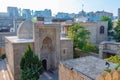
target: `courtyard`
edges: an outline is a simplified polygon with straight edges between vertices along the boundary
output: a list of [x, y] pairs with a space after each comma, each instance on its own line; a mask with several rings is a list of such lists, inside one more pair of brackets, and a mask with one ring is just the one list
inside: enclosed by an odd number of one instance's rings
[[39, 80], [58, 80], [58, 70], [53, 70], [55, 71], [46, 71], [42, 73], [44, 74], [41, 75]]

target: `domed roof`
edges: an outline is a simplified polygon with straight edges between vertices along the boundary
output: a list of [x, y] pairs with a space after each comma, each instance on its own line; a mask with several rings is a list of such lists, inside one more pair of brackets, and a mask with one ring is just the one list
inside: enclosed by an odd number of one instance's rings
[[31, 20], [27, 20], [23, 22], [19, 25], [17, 33], [17, 35], [19, 39], [33, 39], [33, 24]]

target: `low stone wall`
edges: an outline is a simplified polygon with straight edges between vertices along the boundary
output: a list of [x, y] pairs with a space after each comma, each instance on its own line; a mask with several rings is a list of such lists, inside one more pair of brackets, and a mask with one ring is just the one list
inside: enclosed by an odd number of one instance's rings
[[120, 70], [113, 70], [109, 73], [108, 72], [104, 72], [100, 75], [96, 77], [98, 78], [95, 80], [120, 80]]
[[102, 58], [103, 58], [103, 53], [105, 50], [109, 52], [107, 53], [112, 52], [114, 54], [120, 55], [120, 43], [116, 42], [113, 42], [106, 41], [102, 42], [99, 46], [99, 57]]
[[91, 80], [82, 74], [76, 71], [70, 69], [66, 67], [62, 64], [60, 62], [59, 67], [59, 80]]
[[78, 57], [81, 57], [90, 56], [90, 55], [95, 57], [99, 57], [99, 54], [97, 53], [92, 52], [86, 53], [81, 52], [81, 50], [77, 48], [75, 48], [75, 52]]

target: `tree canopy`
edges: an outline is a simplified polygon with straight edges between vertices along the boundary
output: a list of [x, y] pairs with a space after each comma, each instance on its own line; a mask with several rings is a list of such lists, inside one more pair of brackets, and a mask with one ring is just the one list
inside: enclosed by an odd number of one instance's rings
[[73, 39], [74, 41], [74, 48], [78, 47], [78, 48], [82, 49], [85, 44], [86, 46], [86, 44], [88, 41], [90, 37], [89, 38], [90, 32], [89, 31], [85, 29], [82, 25], [77, 23], [78, 24], [73, 24], [75, 25], [71, 26], [68, 32], [68, 37]]
[[38, 80], [40, 75], [43, 71], [43, 68], [42, 63], [39, 59], [37, 55], [34, 54], [29, 44], [28, 47], [25, 52], [22, 58], [20, 63], [21, 75], [21, 79], [19, 80]]
[[96, 52], [98, 52], [98, 48], [95, 46], [90, 42], [89, 41], [90, 37], [90, 33], [89, 30], [85, 29], [86, 28], [82, 25], [78, 23], [75, 24], [69, 28], [68, 34], [68, 38], [72, 38], [74, 41], [74, 48], [73, 46], [74, 50], [74, 56], [73, 54], [74, 58], [80, 57], [79, 56], [81, 55], [77, 54], [77, 50], [76, 52], [75, 48], [80, 49], [82, 53]]
[[103, 16], [101, 19], [101, 21], [108, 21], [108, 31], [113, 29], [112, 25], [112, 21], [111, 18], [107, 17], [108, 16]]
[[119, 42], [120, 42], [120, 19], [118, 19], [117, 26], [114, 28], [115, 32], [114, 36], [113, 36], [116, 41]]

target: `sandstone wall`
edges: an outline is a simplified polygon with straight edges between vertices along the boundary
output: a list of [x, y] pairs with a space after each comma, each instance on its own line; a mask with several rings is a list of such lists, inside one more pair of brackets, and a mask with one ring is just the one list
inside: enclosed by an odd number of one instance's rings
[[90, 42], [94, 44], [96, 44], [97, 40], [96, 42], [96, 37], [97, 33], [96, 35], [97, 28], [95, 23], [81, 23], [85, 28], [85, 29], [89, 30], [90, 34]]
[[60, 58], [62, 61], [66, 60], [74, 58], [73, 57], [73, 40], [71, 39], [66, 38], [68, 39], [61, 39], [61, 53]]
[[[89, 30], [91, 34], [90, 35], [90, 42], [92, 42], [94, 44], [98, 44], [103, 41], [106, 41], [108, 36], [107, 33], [108, 26], [108, 22], [107, 21], [103, 22], [105, 21], [101, 21], [99, 22], [93, 22], [79, 23], [81, 24], [88, 30]], [[104, 33], [101, 34], [100, 31], [100, 27], [103, 26], [104, 26]]]
[[96, 77], [96, 80], [120, 80], [120, 69], [118, 70], [111, 70], [110, 74], [109, 72], [104, 72]]
[[14, 79], [17, 80], [20, 78], [20, 61], [22, 57], [24, 54], [24, 53], [28, 46], [28, 44], [30, 44], [31, 48], [34, 49], [34, 43], [18, 43], [20, 44], [13, 44], [13, 48], [14, 58], [13, 57], [14, 61]]
[[99, 57], [102, 58], [103, 58], [103, 54], [104, 50], [112, 51], [114, 54], [120, 55], [120, 43], [118, 42], [111, 42], [106, 41], [102, 42], [99, 46]]
[[[42, 60], [46, 59], [44, 60], [47, 60], [47, 69], [50, 69], [51, 68], [50, 65], [53, 66], [55, 67], [53, 68], [58, 68], [58, 66], [60, 59], [60, 27], [62, 27], [58, 24], [41, 24], [38, 23], [34, 24], [34, 37], [33, 35], [35, 43], [34, 46], [35, 44], [35, 54], [36, 52], [41, 60]], [[48, 38], [50, 39], [52, 43], [51, 42], [52, 46], [52, 51], [50, 51], [46, 49], [44, 53], [42, 46], [43, 48], [44, 43], [43, 45], [44, 38], [45, 39]], [[45, 53], [47, 54], [44, 54]]]
[[[108, 33], [107, 29], [108, 31], [108, 22], [106, 21], [101, 21], [99, 22], [80, 22], [80, 24], [82, 24], [85, 28], [85, 29], [89, 30], [90, 34], [90, 42], [96, 45], [98, 45], [100, 42], [105, 41], [107, 40], [108, 36], [107, 31]], [[66, 35], [68, 35], [69, 27], [72, 27], [70, 26], [66, 26], [68, 27], [64, 26], [64, 31]], [[104, 33], [101, 34], [100, 31], [100, 27], [103, 26], [104, 26]]]
[[6, 44], [5, 48], [6, 46], [6, 52], [7, 60], [9, 67], [11, 71], [10, 71], [12, 74], [14, 78], [14, 80], [19, 80], [20, 76], [20, 63], [21, 57], [22, 57], [24, 52], [27, 48], [28, 44], [30, 44], [32, 49], [34, 50], [34, 43], [12, 43], [8, 40], [6, 39], [7, 44]]
[[78, 72], [74, 70], [71, 70], [66, 67], [62, 64], [60, 62], [59, 69], [59, 80], [90, 80], [90, 79]]
[[[97, 29], [96, 34], [96, 43], [99, 44], [103, 41], [106, 41], [108, 38], [108, 22], [106, 20], [105, 22], [103, 21], [99, 22], [97, 22], [96, 25]], [[100, 27], [103, 26], [104, 26], [104, 33], [101, 34], [100, 31]]]
[[13, 74], [11, 75], [14, 75], [14, 57], [13, 50], [13, 46], [11, 42], [9, 40], [5, 39], [5, 42], [8, 44], [5, 44], [5, 48], [6, 52], [7, 62], [9, 66], [9, 69], [12, 71], [9, 71]]

